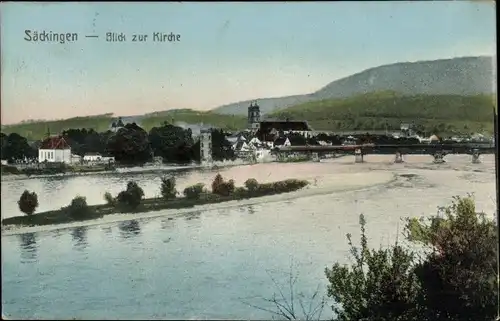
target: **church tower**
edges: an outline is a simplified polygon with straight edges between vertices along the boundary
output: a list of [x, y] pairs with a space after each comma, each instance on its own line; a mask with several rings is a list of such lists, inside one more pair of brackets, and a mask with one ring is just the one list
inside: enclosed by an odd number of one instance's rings
[[252, 131], [255, 131], [259, 129], [260, 123], [260, 107], [258, 106], [256, 101], [253, 101], [248, 108], [248, 129]]

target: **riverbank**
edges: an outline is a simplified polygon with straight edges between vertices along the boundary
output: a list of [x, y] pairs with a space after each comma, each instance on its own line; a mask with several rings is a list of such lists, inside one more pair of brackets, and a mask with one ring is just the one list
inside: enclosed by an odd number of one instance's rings
[[222, 161], [218, 162], [214, 162], [210, 164], [200, 165], [202, 164], [188, 165], [179, 165], [175, 164], [165, 165], [139, 166], [133, 167], [118, 167], [113, 170], [103, 170], [101, 169], [85, 171], [74, 171], [62, 173], [55, 173], [43, 175], [26, 175], [13, 166], [8, 166], [10, 170], [2, 171], [1, 177], [2, 181], [23, 180], [56, 177], [71, 177], [97, 175], [107, 175], [141, 173], [145, 174], [150, 173], [170, 171], [178, 171], [202, 169], [211, 169], [224, 168], [245, 165], [251, 165], [251, 162], [239, 161]]
[[193, 195], [184, 191], [185, 197], [166, 199], [158, 197], [140, 200], [140, 204], [132, 208], [117, 204], [113, 204], [113, 200], [107, 204], [93, 205], [87, 206], [86, 203], [77, 205], [73, 202], [69, 206], [56, 210], [48, 211], [31, 215], [10, 217], [2, 220], [2, 226], [14, 225], [21, 226], [39, 226], [60, 224], [97, 219], [101, 218], [107, 215], [121, 213], [142, 213], [170, 209], [178, 209], [191, 208], [198, 206], [235, 201], [291, 192], [296, 191], [310, 184], [305, 180], [288, 179], [282, 181], [260, 184], [255, 181], [255, 185], [251, 186], [235, 188], [227, 195], [223, 195], [217, 194], [203, 190], [203, 184], [199, 184], [189, 188], [199, 187], [199, 191]]
[[[304, 198], [341, 193], [356, 193], [365, 189], [384, 188], [397, 182], [400, 178], [396, 175], [380, 171], [372, 172], [368, 177], [363, 173], [343, 173], [316, 175], [319, 168], [313, 172], [309, 171], [298, 163], [297, 165], [303, 169], [303, 175], [299, 175], [300, 179], [305, 179], [310, 183], [305, 187], [291, 192], [231, 201], [201, 205], [196, 205], [192, 207], [181, 209], [165, 209], [157, 211], [152, 211], [138, 215], [134, 213], [123, 213], [111, 214], [95, 219], [53, 225], [35, 226], [7, 225], [2, 227], [2, 236], [17, 235], [27, 233], [35, 233], [83, 227], [98, 226], [104, 226], [134, 220], [146, 220], [163, 217], [169, 220], [189, 216], [197, 213], [211, 211], [229, 211], [234, 208], [238, 208], [293, 201]], [[271, 182], [262, 173], [255, 176], [264, 182]], [[235, 167], [231, 172], [237, 174], [242, 168]], [[280, 164], [272, 163], [265, 166], [275, 168]], [[236, 181], [241, 183], [245, 180], [235, 175]], [[270, 178], [280, 177], [282, 173]]]

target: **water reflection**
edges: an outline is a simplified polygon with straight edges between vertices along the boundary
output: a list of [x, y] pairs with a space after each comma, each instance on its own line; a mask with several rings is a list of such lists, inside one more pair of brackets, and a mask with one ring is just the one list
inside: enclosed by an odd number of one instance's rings
[[169, 218], [161, 220], [161, 229], [165, 230], [166, 229], [171, 229], [175, 226], [174, 219], [172, 218]]
[[139, 222], [136, 220], [130, 220], [132, 221], [122, 222], [118, 225], [120, 232], [120, 236], [125, 239], [137, 236], [139, 235], [141, 231]]
[[27, 234], [23, 234], [19, 235], [20, 246], [21, 256], [21, 260], [22, 262], [29, 261], [33, 261], [37, 259], [37, 253], [38, 247], [36, 239], [35, 233], [25, 233]]
[[52, 231], [52, 233], [51, 234], [54, 239], [60, 239], [61, 236], [64, 235], [63, 230], [58, 230], [60, 229]]
[[112, 228], [108, 226], [109, 227], [102, 227], [102, 231], [108, 236], [111, 236], [112, 234]]
[[185, 220], [189, 221], [190, 220], [196, 219], [200, 219], [201, 215], [201, 212], [200, 211], [196, 211], [198, 212], [187, 213], [185, 217]]
[[83, 227], [77, 227], [72, 229], [71, 234], [74, 244], [75, 248], [81, 250], [85, 249], [88, 245], [87, 238], [87, 227], [81, 226]]

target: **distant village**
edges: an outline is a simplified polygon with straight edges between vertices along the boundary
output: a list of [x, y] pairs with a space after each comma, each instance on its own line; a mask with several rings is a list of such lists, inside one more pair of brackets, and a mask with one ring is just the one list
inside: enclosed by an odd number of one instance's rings
[[[274, 151], [280, 148], [292, 146], [309, 146], [354, 145], [360, 143], [358, 138], [360, 134], [389, 137], [396, 140], [409, 139], [417, 143], [431, 143], [443, 140], [433, 134], [429, 137], [420, 137], [414, 130], [413, 124], [403, 123], [398, 131], [370, 133], [363, 131], [355, 133], [338, 133], [313, 130], [306, 120], [283, 120], [261, 119], [260, 108], [256, 102], [252, 102], [248, 108], [248, 123], [246, 129], [238, 132], [228, 133], [227, 139], [230, 143], [237, 158], [257, 162], [263, 162], [277, 160]], [[70, 146], [62, 136], [58, 135], [53, 136], [49, 135], [38, 147], [38, 157], [35, 163], [52, 163], [81, 164], [90, 166], [115, 163], [114, 156], [105, 155], [95, 152], [88, 152], [82, 156], [73, 154]], [[201, 161], [205, 163], [212, 161], [212, 152], [211, 129], [201, 129], [199, 136]], [[446, 141], [459, 142], [493, 142], [493, 138], [487, 138], [480, 134], [476, 134], [468, 137], [450, 137]], [[125, 126], [124, 121], [120, 118], [111, 123], [110, 130], [115, 133]], [[154, 162], [158, 164], [162, 162], [161, 157], [154, 157]], [[17, 163], [34, 163], [26, 160]], [[3, 165], [7, 164], [7, 160], [2, 160]]]

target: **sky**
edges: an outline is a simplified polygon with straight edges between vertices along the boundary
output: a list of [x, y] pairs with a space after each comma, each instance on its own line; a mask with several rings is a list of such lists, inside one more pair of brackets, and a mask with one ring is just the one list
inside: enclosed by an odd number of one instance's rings
[[[496, 22], [494, 1], [447, 1], [389, 2], [305, 2], [153, 3], [58, 2], [38, 3], [21, 2], [1, 3], [1, 124], [40, 119], [59, 119], [96, 114], [137, 115], [149, 112], [180, 108], [207, 110], [226, 104], [251, 99], [310, 93], [335, 80], [369, 68], [391, 63], [479, 55], [496, 55]], [[25, 41], [25, 30], [78, 33], [78, 40], [71, 43], [46, 43]], [[152, 42], [153, 32], [180, 34], [179, 42]], [[106, 42], [106, 32], [125, 33], [126, 42]], [[132, 34], [148, 34], [147, 42], [132, 42]], [[85, 38], [96, 34], [100, 38]]]

